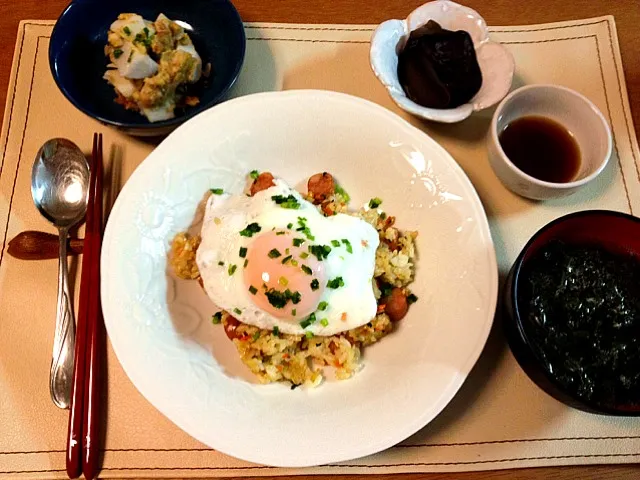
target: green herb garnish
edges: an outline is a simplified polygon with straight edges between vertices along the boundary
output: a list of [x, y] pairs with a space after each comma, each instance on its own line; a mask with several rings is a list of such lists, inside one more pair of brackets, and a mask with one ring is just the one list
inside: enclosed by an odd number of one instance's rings
[[271, 198], [275, 203], [283, 208], [288, 209], [300, 209], [300, 204], [296, 198], [291, 194], [287, 196], [279, 195], [272, 196]]
[[118, 58], [122, 55], [123, 51], [122, 50], [118, 48], [119, 49], [114, 49], [113, 52], [114, 58]]
[[303, 252], [300, 254], [300, 258], [302, 259], [306, 259], [310, 256], [309, 255], [307, 252]]
[[252, 338], [255, 341], [259, 339], [260, 337], [260, 332], [259, 330], [255, 332]]
[[310, 286], [313, 292], [319, 288], [319, 283], [318, 279], [314, 279], [310, 282]]
[[220, 324], [222, 320], [222, 312], [216, 312], [212, 317], [212, 323], [215, 324]]
[[316, 319], [315, 313], [311, 313], [307, 318], [300, 322], [300, 326], [303, 328], [306, 328], [317, 320]]
[[329, 304], [325, 301], [321, 301], [318, 305], [317, 309], [321, 311], [327, 310], [326, 309]]
[[254, 179], [254, 180], [258, 178], [260, 174], [258, 170], [252, 170], [249, 175], [250, 177], [250, 178]]
[[224, 192], [222, 188], [211, 188], [210, 191], [212, 194], [219, 195], [223, 194]]
[[331, 251], [331, 247], [327, 245], [310, 245], [309, 248], [310, 253], [314, 255], [320, 261], [324, 260], [328, 255]]
[[224, 266], [224, 262], [223, 261], [219, 261], [218, 264], [220, 266]]
[[284, 264], [285, 264], [291, 260], [292, 256], [293, 255], [289, 255], [284, 258], [283, 258], [281, 263]]
[[301, 267], [302, 271], [308, 275], [312, 275], [312, 269], [306, 265], [301, 265]]
[[344, 282], [342, 277], [337, 277], [333, 279], [328, 281], [327, 286], [328, 288], [335, 289], [339, 288], [344, 286]]
[[338, 247], [340, 246], [340, 242], [337, 240], [331, 240], [331, 243], [333, 247]]
[[321, 325], [325, 327], [328, 326], [329, 322], [327, 318], [324, 318], [320, 320]]
[[238, 314], [239, 315], [243, 312], [238, 308], [237, 307], [233, 309], [234, 313]]
[[274, 248], [268, 252], [268, 257], [273, 259], [281, 256], [281, 254], [278, 250]]
[[234, 274], [237, 268], [238, 267], [234, 264], [231, 264], [228, 268], [228, 275], [231, 276]]
[[241, 258], [245, 258], [247, 253], [247, 248], [243, 247], [240, 247], [239, 251], [239, 255]]
[[254, 222], [250, 224], [244, 229], [239, 232], [241, 236], [250, 237], [251, 237], [256, 233], [260, 232], [262, 230], [261, 229], [260, 225]]
[[297, 312], [298, 311], [294, 308], [293, 310], [292, 308], [291, 314], [292, 312], [292, 316], [296, 316]]
[[301, 299], [301, 294], [298, 292], [292, 292], [289, 288], [284, 291], [279, 291], [273, 288], [266, 290], [265, 294], [270, 304], [276, 308], [284, 308], [289, 301], [295, 304], [299, 303]]
[[297, 221], [299, 226], [296, 230], [302, 233], [306, 236], [306, 238], [313, 241], [315, 238], [311, 233], [309, 228], [307, 227], [306, 223], [307, 219], [304, 217], [298, 217]]
[[248, 264], [248, 259], [245, 259], [243, 267], [246, 268]]
[[126, 35], [130, 35], [131, 33], [131, 31], [129, 27], [127, 26], [126, 25], [123, 29], [123, 31]]
[[274, 335], [278, 337], [280, 336], [280, 332], [278, 326], [274, 326], [272, 331], [273, 335]]
[[298, 247], [304, 243], [305, 241], [304, 239], [298, 238], [294, 238], [292, 242], [293, 244], [293, 246]]
[[341, 241], [345, 246], [348, 253], [353, 253], [352, 245], [348, 239], [342, 239]]
[[257, 292], [257, 288], [256, 288], [252, 285], [248, 288], [249, 292], [253, 295], [255, 295]]
[[290, 229], [288, 230], [292, 229], [293, 225], [292, 223], [288, 223], [287, 225], [287, 229]]
[[382, 202], [382, 201], [380, 198], [376, 197], [374, 198], [372, 198], [369, 203], [369, 208], [374, 209], [378, 207], [379, 207]]
[[340, 186], [336, 185], [334, 189], [335, 194], [340, 195], [345, 203], [347, 203], [350, 201], [350, 197], [348, 193]]
[[309, 331], [308, 331], [306, 332], [305, 333], [305, 337], [308, 339], [310, 339], [314, 337], [314, 336], [313, 332]]
[[416, 302], [417, 302], [418, 298], [416, 295], [412, 294], [409, 294], [406, 299], [408, 304], [412, 304]]

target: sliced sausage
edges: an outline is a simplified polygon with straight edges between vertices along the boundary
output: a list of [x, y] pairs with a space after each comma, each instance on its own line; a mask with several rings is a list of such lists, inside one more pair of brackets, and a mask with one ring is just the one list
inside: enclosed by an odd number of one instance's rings
[[228, 316], [224, 324], [224, 329], [225, 333], [230, 340], [232, 340], [235, 338], [239, 338], [241, 335], [238, 334], [236, 330], [239, 325], [241, 324], [238, 320], [231, 316]]
[[320, 204], [334, 193], [335, 189], [334, 179], [331, 174], [325, 172], [312, 175], [308, 181], [308, 192], [312, 196], [314, 204]]
[[250, 191], [250, 195], [253, 196], [257, 193], [261, 191], [265, 190], [275, 185], [273, 181], [274, 179], [273, 175], [269, 172], [263, 172], [256, 178], [251, 186]]
[[386, 312], [393, 322], [401, 320], [407, 314], [408, 308], [408, 304], [406, 296], [401, 288], [396, 287], [392, 289], [390, 295], [383, 301], [386, 305], [385, 310], [385, 314]]

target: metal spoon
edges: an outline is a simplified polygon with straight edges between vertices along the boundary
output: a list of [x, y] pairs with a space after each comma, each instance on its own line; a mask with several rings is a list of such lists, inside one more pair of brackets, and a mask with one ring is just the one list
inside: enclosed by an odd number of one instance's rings
[[87, 196], [89, 185], [89, 165], [82, 151], [72, 142], [66, 139], [56, 138], [48, 141], [41, 147], [35, 159], [32, 171], [31, 188], [33, 200], [40, 213], [58, 229], [60, 242], [57, 311], [52, 360], [50, 374], [50, 392], [53, 402], [60, 408], [69, 408], [73, 369], [75, 334], [75, 317], [73, 311], [73, 304], [68, 285], [67, 256], [67, 241], [69, 229], [84, 217], [87, 207]]

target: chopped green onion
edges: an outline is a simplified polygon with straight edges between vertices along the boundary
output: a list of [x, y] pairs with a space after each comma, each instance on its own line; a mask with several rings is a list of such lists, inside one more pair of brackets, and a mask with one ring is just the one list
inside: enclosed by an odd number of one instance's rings
[[249, 175], [250, 175], [250, 178], [254, 179], [254, 180], [258, 178], [259, 176], [260, 175], [258, 170], [252, 170]]
[[288, 281], [285, 277], [281, 276], [278, 281], [279, 285], [287, 287], [285, 286], [287, 286], [289, 282]]
[[222, 320], [222, 312], [216, 312], [212, 317], [212, 323], [215, 324], [220, 324]]
[[233, 309], [234, 313], [238, 314], [238, 315], [242, 313], [242, 311], [238, 308], [237, 307]]
[[291, 261], [292, 255], [289, 255], [284, 258], [283, 258], [281, 263], [284, 264], [286, 264], [290, 259]]
[[331, 240], [331, 243], [333, 247], [338, 247], [340, 246], [340, 242], [337, 240]]
[[298, 217], [297, 221], [299, 226], [296, 230], [297, 231], [302, 232], [307, 238], [308, 239], [313, 241], [315, 238], [311, 233], [309, 228], [307, 227], [306, 223], [307, 219], [304, 217]]
[[412, 304], [416, 302], [417, 302], [418, 298], [416, 295], [412, 294], [409, 294], [406, 299], [408, 304]]
[[302, 264], [301, 267], [302, 271], [308, 275], [312, 275], [312, 269], [306, 265]]
[[387, 218], [387, 214], [385, 212], [381, 212], [379, 215], [379, 217], [381, 220], [385, 220]]
[[241, 258], [245, 258], [247, 253], [247, 248], [243, 247], [240, 247], [239, 251], [239, 255]]
[[348, 253], [353, 253], [352, 245], [348, 239], [342, 239], [341, 241], [345, 246]]
[[223, 261], [219, 261], [218, 264], [220, 266], [224, 266], [224, 262]]
[[273, 335], [274, 335], [278, 337], [280, 336], [280, 332], [278, 326], [274, 326], [272, 331]]
[[212, 194], [219, 195], [223, 194], [223, 192], [224, 192], [222, 188], [211, 188], [210, 191]]
[[391, 292], [393, 287], [390, 285], [385, 283], [381, 287], [380, 285], [381, 295], [383, 297], [387, 297], [391, 295]]
[[291, 260], [291, 265], [295, 267], [298, 266], [298, 262], [295, 260]]
[[298, 304], [301, 300], [301, 296], [300, 292], [292, 292], [289, 288], [284, 291], [279, 291], [272, 288], [266, 291], [265, 294], [270, 304], [276, 308], [283, 308], [290, 301], [294, 304]]
[[292, 316], [296, 316], [297, 311], [294, 307], [294, 309], [292, 309], [291, 314], [292, 312]]
[[305, 259], [306, 259], [310, 256], [309, 255], [307, 252], [303, 252], [300, 254], [300, 258]]
[[283, 208], [288, 209], [300, 209], [300, 204], [294, 195], [287, 195], [289, 196], [277, 195], [270, 197], [275, 203]]
[[344, 286], [344, 282], [342, 277], [335, 277], [337, 278], [328, 281], [327, 286], [328, 288], [335, 289], [339, 288]]
[[342, 197], [343, 201], [346, 203], [350, 202], [350, 197], [348, 193], [340, 186], [336, 185], [334, 189], [334, 192]]
[[283, 231], [280, 231], [276, 232], [276, 234], [277, 236], [284, 235], [287, 233]]
[[234, 274], [237, 268], [238, 267], [234, 264], [231, 264], [228, 268], [228, 275], [231, 276]]
[[290, 254], [290, 250], [289, 248], [285, 248], [285, 253], [286, 255]]
[[287, 225], [287, 229], [290, 229], [288, 230], [292, 229], [293, 225], [292, 223], [288, 223]]
[[130, 52], [129, 56], [127, 60], [127, 63], [130, 63], [134, 53], [134, 52], [133, 48]]
[[268, 253], [269, 258], [277, 258], [281, 256], [281, 254], [278, 250], [274, 248], [275, 249], [270, 250]]
[[321, 301], [318, 305], [317, 309], [321, 311], [327, 310], [326, 309], [329, 304], [325, 301]]
[[310, 245], [309, 248], [310, 253], [317, 257], [318, 260], [321, 261], [325, 259], [331, 251], [331, 247], [327, 245]]
[[252, 338], [253, 338], [254, 341], [258, 340], [260, 337], [260, 332], [259, 330], [255, 332]]
[[310, 325], [316, 321], [316, 317], [314, 313], [311, 313], [306, 319], [300, 322], [300, 326], [303, 328], [307, 328]]
[[292, 242], [293, 246], [298, 247], [302, 245], [305, 241], [304, 239], [298, 238], [294, 238]]
[[319, 288], [319, 283], [318, 279], [313, 279], [310, 284], [310, 286], [313, 292]]
[[379, 207], [382, 202], [382, 201], [380, 198], [376, 197], [374, 198], [372, 198], [369, 203], [369, 207], [372, 209]]
[[123, 51], [122, 50], [118, 48], [119, 49], [114, 49], [113, 52], [114, 58], [118, 58], [122, 55]]
[[262, 230], [261, 229], [260, 225], [254, 222], [250, 224], [244, 229], [239, 232], [241, 236], [250, 237], [251, 237], [256, 233], [260, 232]]
[[306, 333], [305, 331], [305, 336], [308, 340], [309, 339], [313, 338], [314, 334], [312, 333], [314, 332], [308, 331]]
[[246, 268], [248, 264], [248, 259], [246, 259], [245, 258], [243, 267]]
[[257, 288], [255, 288], [252, 284], [248, 289], [250, 293], [254, 295], [257, 293]]
[[129, 27], [127, 26], [126, 25], [123, 29], [123, 31], [126, 35], [130, 35], [131, 33], [131, 31]]
[[325, 327], [328, 326], [329, 322], [327, 318], [324, 318], [320, 320], [321, 325]]

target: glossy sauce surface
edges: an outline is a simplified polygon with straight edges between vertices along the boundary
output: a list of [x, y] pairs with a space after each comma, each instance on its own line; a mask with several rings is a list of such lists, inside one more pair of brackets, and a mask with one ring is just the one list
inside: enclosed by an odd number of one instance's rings
[[581, 153], [577, 142], [571, 133], [563, 126], [554, 120], [541, 116], [526, 116], [517, 119], [508, 124], [499, 135], [499, 141], [504, 152], [514, 165], [525, 173], [540, 180], [556, 183], [565, 183], [575, 180], [581, 164]]

